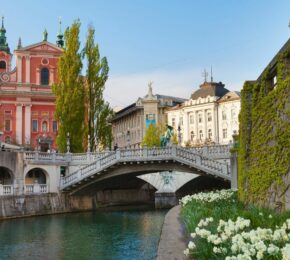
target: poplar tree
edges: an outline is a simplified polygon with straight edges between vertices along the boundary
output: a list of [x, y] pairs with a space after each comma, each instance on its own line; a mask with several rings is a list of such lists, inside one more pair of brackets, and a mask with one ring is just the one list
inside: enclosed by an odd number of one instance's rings
[[83, 152], [84, 119], [85, 95], [83, 78], [81, 75], [82, 65], [81, 54], [79, 50], [80, 46], [79, 35], [81, 22], [77, 19], [71, 26], [67, 28], [64, 35], [65, 45], [62, 56], [60, 58], [58, 64], [58, 83], [53, 85], [53, 91], [56, 96], [56, 108], [55, 117], [58, 121], [60, 123], [57, 137], [57, 144], [60, 151], [62, 152], [66, 151], [67, 134], [69, 133], [70, 145], [70, 152]]
[[85, 47], [83, 51], [83, 55], [86, 59], [87, 63], [86, 78], [86, 92], [87, 126], [87, 133], [89, 136], [90, 147], [98, 149], [100, 147], [106, 147], [111, 145], [112, 139], [112, 133], [110, 123], [109, 125], [107, 121], [110, 116], [114, 113], [107, 103], [105, 103], [103, 97], [103, 93], [105, 86], [106, 81], [108, 78], [109, 66], [106, 57], [100, 58], [99, 48], [97, 44], [95, 44], [95, 29], [89, 26], [87, 39]]

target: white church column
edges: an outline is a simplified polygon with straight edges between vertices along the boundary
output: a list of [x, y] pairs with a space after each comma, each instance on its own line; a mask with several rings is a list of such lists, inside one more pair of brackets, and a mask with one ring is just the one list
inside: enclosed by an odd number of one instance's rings
[[22, 104], [17, 104], [16, 109], [16, 140], [17, 144], [22, 144]]
[[31, 143], [30, 139], [31, 141], [31, 105], [26, 105], [25, 108], [25, 144], [29, 144]]
[[21, 56], [17, 56], [17, 82], [20, 83], [22, 82], [22, 58]]
[[26, 83], [29, 84], [30, 82], [30, 56], [26, 56], [25, 59], [26, 57], [25, 61], [26, 59], [26, 67], [25, 65], [26, 72], [25, 76], [26, 80]]

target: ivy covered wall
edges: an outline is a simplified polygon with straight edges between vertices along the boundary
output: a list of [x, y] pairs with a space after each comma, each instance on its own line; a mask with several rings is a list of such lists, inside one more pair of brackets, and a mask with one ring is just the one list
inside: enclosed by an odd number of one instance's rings
[[239, 117], [240, 125], [240, 145], [238, 153], [238, 185], [240, 198], [246, 202], [253, 202], [260, 205], [267, 206], [285, 208], [286, 204], [286, 196], [290, 194], [290, 92], [290, 43], [288, 47], [281, 52], [277, 57], [274, 64], [270, 64], [257, 81], [249, 81], [245, 82], [241, 95], [241, 109]]

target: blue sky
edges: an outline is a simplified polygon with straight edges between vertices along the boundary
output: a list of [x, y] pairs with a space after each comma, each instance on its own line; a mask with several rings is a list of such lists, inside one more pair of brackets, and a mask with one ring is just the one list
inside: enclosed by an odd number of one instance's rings
[[99, 44], [102, 56], [107, 56], [110, 68], [110, 74], [105, 93], [105, 98], [114, 106], [125, 106], [147, 93], [147, 82], [153, 81], [153, 91], [160, 94], [173, 95], [188, 98], [203, 80], [202, 71], [212, 66], [214, 80], [224, 82], [229, 90], [240, 90], [245, 80], [257, 78], [261, 72], [290, 36], [290, 30], [287, 25], [290, 18], [290, 1], [284, 0], [275, 1], [271, 0], [144, 0], [112, 0], [54, 1], [13, 0], [15, 1], [1, 1], [1, 15], [5, 15], [5, 24], [10, 49], [14, 50], [20, 35], [24, 46], [41, 41], [44, 28], [48, 31], [48, 40], [55, 43], [58, 26], [58, 16], [62, 17], [63, 29], [70, 25], [75, 18], [80, 18], [82, 24], [81, 39], [83, 45], [88, 25], [93, 25], [96, 29], [96, 40]]

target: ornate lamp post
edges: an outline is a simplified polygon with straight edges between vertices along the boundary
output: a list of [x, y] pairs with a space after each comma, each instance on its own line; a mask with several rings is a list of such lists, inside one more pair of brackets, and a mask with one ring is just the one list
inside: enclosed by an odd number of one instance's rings
[[181, 144], [181, 140], [182, 142], [181, 137], [181, 128], [179, 124], [178, 129], [178, 144], [180, 147]]
[[67, 134], [66, 142], [67, 146], [67, 153], [70, 153], [70, 135], [68, 131]]

